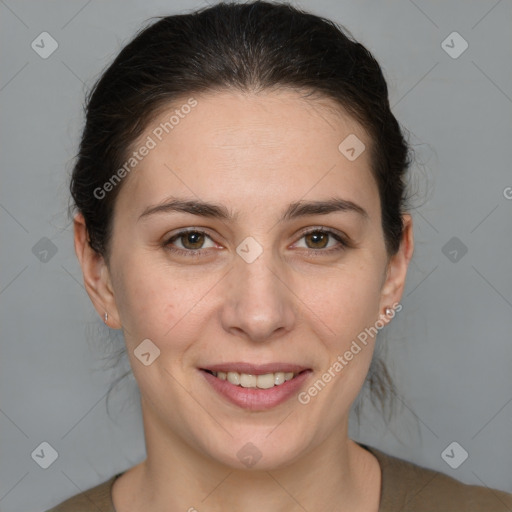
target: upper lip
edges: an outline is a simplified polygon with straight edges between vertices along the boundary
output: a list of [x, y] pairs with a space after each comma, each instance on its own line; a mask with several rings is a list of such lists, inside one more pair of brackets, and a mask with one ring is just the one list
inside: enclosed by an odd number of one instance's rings
[[299, 373], [305, 370], [309, 370], [310, 368], [300, 365], [288, 363], [269, 363], [257, 365], [244, 362], [228, 362], [226, 363], [222, 363], [205, 366], [200, 368], [201, 369], [216, 372], [222, 371], [227, 372], [234, 372], [255, 375], [261, 375], [280, 372], [286, 373], [288, 372]]

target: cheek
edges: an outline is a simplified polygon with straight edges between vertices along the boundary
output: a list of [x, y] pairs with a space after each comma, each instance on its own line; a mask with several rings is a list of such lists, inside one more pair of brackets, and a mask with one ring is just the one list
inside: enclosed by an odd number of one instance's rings
[[380, 284], [381, 278], [377, 268], [366, 265], [348, 265], [334, 270], [328, 275], [305, 281], [301, 296], [305, 298], [304, 302], [312, 312], [312, 318], [316, 318], [316, 323], [326, 339], [331, 340], [336, 349], [340, 350], [366, 328], [374, 324], [378, 317]]
[[194, 339], [195, 331], [200, 329], [200, 317], [210, 298], [207, 293], [214, 283], [206, 276], [191, 276], [190, 271], [185, 275], [181, 272], [164, 264], [156, 263], [149, 258], [137, 258], [133, 257], [125, 261], [119, 274], [116, 290], [116, 300], [125, 334], [127, 344], [133, 348], [144, 339], [149, 338], [160, 348], [172, 344], [173, 349], [178, 348], [181, 339], [184, 345], [190, 339]]
[[374, 351], [375, 339], [372, 327], [378, 319], [379, 296], [381, 277], [378, 265], [348, 265], [342, 269], [338, 269], [327, 279], [323, 280], [323, 290], [319, 287], [309, 287], [305, 292], [309, 298], [308, 305], [313, 312], [308, 318], [318, 326], [316, 334], [326, 350], [326, 356], [323, 360], [318, 380], [309, 387], [301, 398], [315, 408], [319, 408], [319, 413], [325, 418], [324, 427], [328, 432], [330, 425], [338, 423], [341, 415], [345, 414], [359, 393], [368, 373]]

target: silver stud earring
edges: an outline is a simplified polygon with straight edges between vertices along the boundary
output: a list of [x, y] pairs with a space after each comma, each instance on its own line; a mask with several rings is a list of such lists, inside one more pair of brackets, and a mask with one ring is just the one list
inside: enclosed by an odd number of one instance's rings
[[108, 317], [108, 314], [109, 313], [105, 312], [104, 317], [104, 322], [107, 326]]
[[391, 316], [393, 314], [393, 310], [389, 307], [387, 307], [386, 306], [385, 311], [386, 316]]

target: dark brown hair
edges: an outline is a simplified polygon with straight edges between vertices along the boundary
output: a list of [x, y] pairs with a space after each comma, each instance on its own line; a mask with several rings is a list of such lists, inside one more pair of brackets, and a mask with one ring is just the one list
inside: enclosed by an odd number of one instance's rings
[[[250, 92], [280, 88], [289, 88], [330, 99], [357, 121], [369, 134], [371, 170], [378, 186], [381, 203], [382, 226], [388, 254], [393, 256], [399, 248], [403, 231], [402, 214], [409, 210], [406, 194], [406, 171], [412, 162], [411, 149], [405, 140], [399, 124], [390, 110], [387, 85], [380, 67], [372, 54], [345, 29], [330, 20], [302, 11], [288, 4], [256, 1], [248, 3], [219, 3], [192, 13], [162, 17], [142, 30], [126, 45], [90, 91], [85, 106], [86, 121], [70, 185], [73, 206], [84, 215], [91, 247], [108, 261], [115, 201], [122, 188], [122, 181], [100, 200], [94, 192], [111, 178], [129, 156], [135, 142], [161, 110], [180, 99], [203, 92], [223, 90]], [[385, 366], [374, 358], [367, 380], [374, 396], [381, 404], [392, 384]]]

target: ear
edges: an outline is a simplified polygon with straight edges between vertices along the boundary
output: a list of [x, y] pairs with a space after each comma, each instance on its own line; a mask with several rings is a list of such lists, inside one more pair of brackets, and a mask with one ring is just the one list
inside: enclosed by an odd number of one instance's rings
[[103, 257], [91, 248], [89, 244], [89, 238], [83, 215], [79, 212], [74, 219], [74, 244], [76, 254], [81, 266], [86, 290], [96, 310], [103, 320], [106, 311], [108, 314], [108, 326], [119, 330], [121, 327], [109, 270]]
[[379, 309], [381, 313], [388, 307], [395, 309], [400, 302], [404, 290], [408, 266], [414, 251], [413, 227], [412, 216], [404, 213], [403, 218], [404, 227], [400, 247], [397, 253], [390, 258], [387, 267], [385, 279], [381, 291], [381, 299]]

